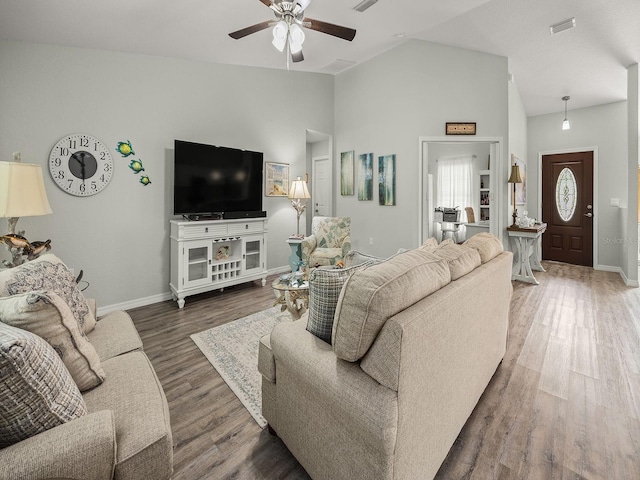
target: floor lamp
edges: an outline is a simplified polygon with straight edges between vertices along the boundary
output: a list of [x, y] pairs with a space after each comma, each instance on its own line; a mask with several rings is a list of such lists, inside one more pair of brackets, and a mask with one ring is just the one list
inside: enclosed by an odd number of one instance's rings
[[513, 224], [510, 226], [515, 227], [516, 225], [517, 212], [516, 205], [516, 184], [520, 184], [523, 183], [520, 173], [519, 166], [515, 163], [511, 168], [511, 173], [507, 183], [513, 183], [513, 215], [512, 213], [513, 220]]
[[297, 211], [297, 229], [296, 238], [304, 238], [300, 234], [299, 228], [300, 218], [306, 207], [306, 200], [311, 198], [307, 187], [307, 183], [301, 177], [297, 177], [297, 179], [292, 182], [288, 197], [291, 201], [292, 206]]
[[19, 217], [44, 215], [52, 213], [45, 190], [41, 166], [33, 164], [19, 163], [19, 155], [13, 155], [17, 162], [0, 162], [0, 217], [7, 217], [8, 227], [8, 233], [1, 238], [12, 254], [12, 266], [20, 265], [23, 261], [23, 255], [31, 250], [32, 245], [21, 235], [17, 235], [16, 226]]

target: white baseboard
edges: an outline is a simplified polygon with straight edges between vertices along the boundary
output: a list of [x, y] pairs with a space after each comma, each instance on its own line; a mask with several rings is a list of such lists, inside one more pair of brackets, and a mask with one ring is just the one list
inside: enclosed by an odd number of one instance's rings
[[126, 310], [144, 306], [165, 301], [172, 299], [172, 296], [170, 292], [166, 292], [161, 294], [151, 296], [111, 305], [98, 308], [97, 311], [97, 315], [101, 316], [113, 311], [120, 310]]
[[[113, 311], [122, 310], [126, 310], [145, 306], [166, 301], [172, 299], [172, 295], [169, 291], [161, 294], [151, 296], [120, 303], [102, 307], [97, 309], [97, 315], [101, 316]], [[274, 268], [268, 270], [268, 275], [287, 273], [291, 271], [289, 264], [284, 266]]]
[[621, 277], [626, 285], [630, 287], [640, 287], [638, 280], [630, 280], [623, 271], [621, 267], [613, 266], [602, 265], [593, 266], [595, 270], [597, 270], [618, 273]]

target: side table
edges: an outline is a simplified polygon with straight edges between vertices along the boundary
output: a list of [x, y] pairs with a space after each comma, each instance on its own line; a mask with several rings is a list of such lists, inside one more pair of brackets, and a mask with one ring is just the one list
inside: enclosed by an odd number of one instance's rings
[[291, 249], [291, 254], [288, 259], [292, 272], [296, 272], [301, 261], [301, 248], [302, 238], [290, 238], [286, 240]]
[[512, 280], [516, 280], [530, 283], [538, 285], [539, 283], [533, 274], [533, 270], [545, 272], [538, 254], [540, 240], [547, 227], [547, 223], [543, 223], [527, 228], [522, 228], [515, 226], [511, 226], [507, 228], [508, 234], [512, 243], [514, 252], [514, 262], [512, 272]]
[[282, 305], [281, 311], [287, 309], [293, 318], [295, 320], [299, 319], [304, 312], [308, 309], [309, 301], [309, 282], [307, 281], [303, 282], [302, 285], [295, 286], [277, 279], [272, 283], [272, 287], [276, 296], [276, 300], [273, 306]]

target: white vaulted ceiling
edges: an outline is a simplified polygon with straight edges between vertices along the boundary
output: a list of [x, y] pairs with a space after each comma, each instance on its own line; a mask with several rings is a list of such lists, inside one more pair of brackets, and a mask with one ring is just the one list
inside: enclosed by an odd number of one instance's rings
[[[565, 108], [561, 96], [571, 95], [570, 109], [622, 100], [626, 99], [626, 67], [640, 60], [640, 2], [636, 0], [460, 0], [380, 0], [362, 14], [352, 9], [360, 0], [313, 0], [305, 16], [357, 29], [353, 43], [307, 29], [303, 51], [306, 61], [289, 66], [292, 70], [332, 73], [336, 61], [343, 61], [345, 65], [363, 62], [411, 38], [426, 40], [509, 57], [512, 70], [528, 116], [561, 111]], [[287, 69], [286, 57], [271, 45], [271, 28], [238, 40], [231, 39], [227, 33], [273, 18], [272, 11], [258, 0], [84, 0], [0, 0], [0, 39], [100, 49], [188, 59], [199, 61]], [[576, 18], [576, 28], [552, 36], [549, 32], [549, 26], [572, 17]]]

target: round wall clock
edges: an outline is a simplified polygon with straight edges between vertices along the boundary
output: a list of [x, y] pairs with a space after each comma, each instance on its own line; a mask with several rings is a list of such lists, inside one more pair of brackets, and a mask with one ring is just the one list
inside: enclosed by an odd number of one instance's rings
[[54, 181], [63, 191], [76, 196], [91, 196], [103, 190], [110, 182], [113, 172], [113, 161], [108, 148], [99, 140], [89, 135], [83, 134], [72, 134], [63, 138], [52, 148], [49, 159], [49, 170]]

